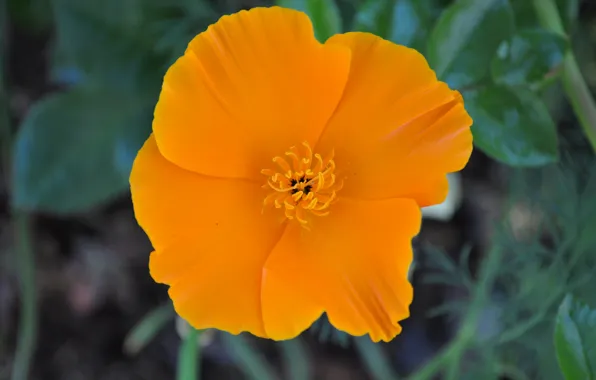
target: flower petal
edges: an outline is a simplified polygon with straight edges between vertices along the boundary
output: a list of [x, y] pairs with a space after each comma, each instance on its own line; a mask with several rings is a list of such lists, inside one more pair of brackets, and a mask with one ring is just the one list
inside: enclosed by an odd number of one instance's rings
[[139, 223], [149, 236], [155, 249], [150, 258], [150, 273], [155, 280], [170, 285], [170, 294], [177, 312], [197, 329], [213, 327], [235, 333], [247, 331], [259, 336], [265, 336], [262, 322], [260, 296], [262, 269], [267, 256], [281, 235], [284, 225], [277, 215], [270, 213], [262, 214], [263, 191], [260, 186], [247, 181], [211, 178], [182, 169], [166, 160], [159, 152], [154, 138], [150, 137], [140, 151], [135, 161], [131, 175], [131, 191], [136, 216]]
[[421, 217], [419, 208], [413, 200], [399, 199], [369, 201], [341, 199], [333, 208], [329, 216], [318, 218], [309, 232], [292, 222], [266, 262], [262, 291], [263, 320], [267, 334], [274, 339], [285, 339], [292, 338], [311, 325], [325, 309], [332, 324], [337, 328], [353, 335], [369, 334], [374, 341], [389, 341], [402, 330], [398, 322], [409, 316], [409, 306], [413, 297], [413, 292], [406, 276], [412, 260], [411, 238], [419, 232]]
[[263, 319], [266, 332], [269, 337], [276, 340], [292, 339], [301, 333], [320, 317], [323, 312], [324, 299], [320, 297], [322, 292], [326, 291], [326, 278], [329, 274], [321, 266], [320, 252], [306, 249], [301, 243], [301, 235], [307, 231], [296, 223], [289, 223], [282, 237], [271, 253], [264, 267], [263, 273], [262, 296]]
[[167, 159], [188, 170], [214, 176], [238, 178], [261, 178], [260, 170], [269, 166], [273, 157], [286, 151], [288, 147], [306, 141], [314, 145], [340, 98], [349, 72], [350, 52], [346, 47], [335, 45], [323, 45], [315, 40], [311, 23], [306, 14], [293, 10], [273, 7], [269, 8], [255, 8], [224, 17], [193, 39], [184, 55], [170, 68], [165, 77], [162, 92], [156, 108], [153, 129], [161, 152]]
[[342, 99], [321, 138], [316, 151], [326, 151], [334, 147], [336, 154], [337, 171], [343, 171], [346, 181], [341, 195], [366, 199], [414, 198], [421, 207], [442, 202], [447, 194], [446, 173], [461, 170], [467, 162], [472, 150], [471, 119], [463, 107], [463, 101], [458, 92], [450, 90], [446, 84], [438, 81], [422, 55], [412, 49], [397, 45], [367, 33], [349, 33], [332, 37], [326, 44], [350, 47], [352, 54], [351, 71]]

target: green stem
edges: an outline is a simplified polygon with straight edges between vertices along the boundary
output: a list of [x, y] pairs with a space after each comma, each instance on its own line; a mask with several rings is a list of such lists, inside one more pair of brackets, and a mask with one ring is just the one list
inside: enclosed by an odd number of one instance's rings
[[[37, 295], [35, 281], [35, 260], [31, 245], [30, 228], [30, 222], [27, 213], [14, 210], [12, 217], [15, 229], [16, 245], [15, 253], [20, 291], [20, 312], [17, 343], [12, 372], [11, 380], [27, 380], [36, 346], [37, 332]], [[8, 173], [10, 166], [10, 160], [12, 148], [12, 140], [8, 110], [8, 97], [5, 84], [5, 64], [7, 36], [7, 0], [0, 0], [0, 143], [0, 165], [2, 165], [1, 173]]]
[[312, 371], [308, 355], [307, 348], [302, 340], [301, 336], [292, 339], [279, 342], [279, 346], [281, 350], [284, 359], [284, 363], [287, 368], [287, 378], [291, 380], [308, 380], [312, 378]]
[[199, 334], [197, 330], [191, 327], [180, 346], [178, 359], [177, 376], [177, 380], [195, 380], [199, 379], [199, 358], [200, 352], [198, 340], [198, 336]]
[[457, 335], [446, 348], [421, 369], [407, 379], [410, 380], [426, 380], [432, 378], [442, 369], [446, 366], [448, 370], [447, 379], [456, 378], [461, 357], [466, 349], [475, 338], [477, 328], [479, 319], [488, 299], [490, 299], [493, 286], [500, 265], [502, 253], [498, 248], [493, 248], [488, 253], [482, 264], [475, 292], [465, 317], [461, 325], [461, 328]]
[[6, 0], [0, 0], [0, 139], [2, 152], [2, 166], [8, 163], [7, 159], [9, 156], [11, 142], [10, 139], [10, 127], [8, 113], [8, 100], [6, 92], [5, 79], [5, 74], [4, 70], [5, 66], [6, 46], [7, 27], [6, 23], [7, 19], [7, 7]]
[[159, 332], [175, 315], [175, 313], [171, 303], [167, 302], [161, 306], [156, 308], [143, 317], [139, 323], [133, 327], [124, 340], [123, 348], [126, 353], [130, 355], [134, 355], [140, 352]]
[[243, 335], [235, 335], [224, 333], [221, 336], [223, 345], [230, 353], [232, 355], [241, 371], [244, 372], [246, 379], [255, 380], [274, 380], [275, 378], [273, 369], [268, 364], [267, 360], [247, 342]]
[[358, 351], [359, 355], [367, 368], [373, 379], [378, 380], [398, 380], [399, 376], [395, 373], [380, 344], [373, 343], [367, 335], [363, 337], [358, 337], [354, 339], [355, 346]]
[[37, 332], [37, 297], [35, 283], [35, 272], [34, 257], [31, 245], [30, 229], [28, 216], [24, 213], [15, 211], [14, 218], [16, 233], [17, 249], [16, 253], [21, 292], [21, 305], [17, 345], [12, 376], [12, 380], [27, 380], [29, 377], [29, 371], [36, 344]]
[[[596, 104], [582, 75], [572, 49], [570, 49], [563, 63], [562, 82], [566, 93], [583, 130], [594, 151], [596, 151]], [[560, 15], [554, 0], [533, 0], [534, 7], [538, 17], [543, 26], [548, 29], [567, 38]]]

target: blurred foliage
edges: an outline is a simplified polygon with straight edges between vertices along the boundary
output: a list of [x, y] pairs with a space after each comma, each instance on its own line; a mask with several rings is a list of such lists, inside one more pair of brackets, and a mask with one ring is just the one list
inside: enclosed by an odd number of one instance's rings
[[331, 324], [326, 315], [322, 315], [312, 326], [310, 331], [318, 336], [319, 341], [324, 342], [331, 342], [335, 344], [345, 348], [350, 345], [350, 336], [347, 334], [334, 328]]
[[596, 379], [596, 310], [569, 295], [563, 301], [559, 309], [556, 325], [555, 334], [555, 342], [559, 364], [567, 380]]
[[279, 343], [283, 357], [283, 361], [286, 365], [287, 369], [287, 380], [310, 380], [312, 377], [312, 367], [307, 353], [307, 349], [301, 338], [299, 337], [294, 339], [283, 341]]
[[7, 11], [6, 0], [0, 0], [0, 149], [2, 149], [2, 160], [10, 149], [10, 134], [9, 125], [8, 102], [5, 85], [5, 70], [4, 72], [6, 57], [5, 46], [6, 42], [2, 36], [6, 36], [7, 22]]
[[500, 44], [513, 36], [514, 26], [514, 14], [507, 0], [491, 0], [483, 1], [467, 0], [457, 2], [444, 11], [432, 31], [428, 41], [428, 59], [431, 66], [436, 72], [438, 77], [446, 82], [453, 88], [462, 90], [468, 87], [482, 85], [481, 81], [489, 76], [488, 68]]
[[239, 366], [248, 380], [274, 380], [275, 378], [274, 372], [268, 364], [264, 356], [261, 352], [255, 350], [246, 339], [246, 336], [242, 335], [235, 336], [224, 332], [222, 335], [224, 345], [236, 360]]
[[128, 185], [128, 178], [134, 157], [150, 130], [150, 121], [147, 112], [142, 113], [134, 98], [115, 92], [80, 87], [49, 95], [34, 105], [21, 125], [16, 143], [13, 163], [14, 185], [13, 201], [22, 208], [62, 213], [72, 212], [89, 209], [98, 203], [121, 193]]
[[544, 165], [556, 160], [558, 156], [556, 126], [543, 102], [530, 90], [526, 88], [515, 88], [499, 85], [493, 85], [465, 93], [466, 106], [474, 121], [473, 127], [475, 144], [487, 154], [518, 165]]
[[373, 380], [398, 380], [399, 376], [394, 371], [391, 364], [383, 350], [382, 345], [373, 343], [368, 336], [355, 338], [354, 341], [359, 353], [367, 370]]
[[[531, 0], [527, 1], [509, 1], [514, 10], [516, 17], [516, 23], [519, 28], [532, 28], [538, 26], [539, 24], [537, 16]], [[579, 6], [580, 0], [556, 0], [557, 7], [561, 15], [564, 26], [567, 31], [572, 32], [572, 30], [577, 24], [577, 19], [579, 15]]]
[[166, 324], [168, 322], [174, 318], [175, 312], [171, 304], [169, 302], [153, 310], [141, 319], [133, 329], [129, 332], [124, 341], [123, 350], [127, 355], [134, 355], [138, 353], [149, 344], [152, 340]]
[[178, 361], [176, 379], [179, 380], [196, 380], [198, 377], [200, 372], [199, 365], [200, 362], [199, 357], [200, 344], [197, 343], [200, 332], [193, 328], [190, 328], [179, 349]]
[[369, 32], [399, 44], [414, 48], [424, 53], [426, 46], [426, 40], [429, 30], [429, 26], [433, 24], [440, 14], [441, 9], [439, 0], [405, 0], [401, 1], [385, 0], [366, 0], [358, 7], [354, 21], [353, 30], [358, 31]]
[[[570, 161], [533, 170], [527, 169], [515, 172], [510, 188], [511, 196], [502, 229], [497, 231], [493, 239], [494, 247], [504, 258], [490, 270], [494, 273], [494, 286], [489, 293], [483, 294], [478, 279], [473, 278], [467, 266], [466, 255], [461, 255], [461, 262], [455, 262], [439, 251], [434, 250], [429, 262], [436, 271], [427, 281], [446, 285], [466, 295], [462, 299], [442, 305], [436, 312], [446, 314], [463, 325], [470, 322], [469, 316], [476, 312], [474, 333], [455, 342], [461, 350], [457, 356], [451, 352], [443, 357], [441, 368], [453, 368], [454, 379], [480, 378], [488, 380], [507, 375], [515, 379], [560, 380], [553, 334], [557, 325], [556, 341], [559, 359], [565, 355], [564, 361], [581, 358], [578, 353], [583, 350], [585, 357], [594, 358], [596, 339], [593, 335], [594, 312], [585, 306], [573, 304], [567, 299], [556, 314], [559, 305], [569, 292], [592, 304], [596, 302], [594, 268], [596, 264], [596, 237], [593, 232], [596, 213], [596, 161], [587, 159]], [[572, 339], [572, 328], [580, 331], [584, 346], [564, 339]], [[462, 351], [469, 360], [462, 366]], [[474, 307], [471, 300], [480, 300]], [[470, 375], [479, 373], [477, 378]]]
[[535, 83], [539, 84], [546, 79], [548, 75], [553, 75], [552, 70], [560, 67], [567, 48], [567, 41], [559, 35], [541, 29], [527, 29], [519, 32], [508, 41], [501, 44], [491, 63], [491, 71], [492, 77], [496, 83], [511, 86], [519, 86], [530, 85]]
[[342, 22], [339, 10], [336, 3], [333, 1], [307, 0], [278, 0], [277, 5], [288, 8], [296, 9], [308, 13], [314, 26], [315, 37], [321, 41], [325, 41], [331, 36], [342, 32]]
[[[14, 187], [13, 202], [20, 209], [60, 213], [72, 213], [84, 211], [111, 199], [127, 190], [129, 174], [136, 154], [151, 131], [152, 110], [157, 100], [163, 75], [168, 66], [182, 53], [190, 39], [216, 19], [216, 12], [204, 1], [175, 0], [166, 2], [156, 0], [109, 0], [102, 2], [71, 0], [52, 0], [47, 2], [55, 30], [51, 54], [50, 69], [51, 81], [67, 87], [64, 91], [47, 95], [32, 106], [19, 128], [12, 162]], [[37, 14], [40, 0], [28, 0], [28, 8], [24, 3], [12, 4], [25, 21]]]

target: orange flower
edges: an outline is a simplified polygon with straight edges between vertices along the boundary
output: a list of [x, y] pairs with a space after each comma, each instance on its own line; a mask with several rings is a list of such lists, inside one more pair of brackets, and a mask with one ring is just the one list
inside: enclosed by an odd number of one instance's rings
[[154, 246], [149, 265], [154, 280], [169, 285], [169, 294], [179, 315], [197, 329], [216, 328], [236, 334], [242, 331], [277, 340], [294, 338], [326, 312], [332, 325], [353, 335], [369, 334], [374, 341], [389, 341], [402, 330], [398, 322], [408, 317], [413, 291], [406, 275], [412, 260], [411, 239], [420, 231], [420, 207], [442, 202], [448, 191], [446, 173], [462, 170], [472, 151], [471, 121], [460, 95], [438, 80], [420, 53], [364, 32], [335, 35], [323, 44], [316, 42], [308, 16], [300, 12], [277, 7], [258, 8], [223, 17], [191, 41], [184, 55], [168, 70], [155, 112], [153, 132], [137, 156], [130, 179], [136, 217]]

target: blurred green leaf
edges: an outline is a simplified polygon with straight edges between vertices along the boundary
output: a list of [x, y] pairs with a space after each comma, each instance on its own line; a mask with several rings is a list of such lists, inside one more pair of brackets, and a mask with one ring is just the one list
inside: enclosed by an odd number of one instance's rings
[[534, 28], [539, 26], [539, 22], [535, 13], [532, 0], [525, 1], [511, 1], [511, 6], [514, 13], [515, 19], [515, 24], [517, 29]]
[[428, 33], [432, 26], [438, 5], [436, 0], [367, 0], [358, 8], [355, 18], [354, 30], [369, 32], [399, 44], [422, 50]]
[[95, 85], [129, 91], [134, 94], [150, 94], [155, 97], [161, 86], [163, 58], [152, 54], [153, 41], [148, 41], [145, 31], [145, 14], [141, 0], [108, 0], [103, 2], [71, 0], [54, 0], [53, 9], [56, 22], [56, 40], [52, 60], [52, 75], [55, 80], [65, 82], [59, 78], [66, 72], [73, 73], [73, 70], [78, 70], [77, 79], [85, 82], [87, 86]]
[[498, 83], [512, 86], [517, 85], [539, 83], [555, 70], [562, 64], [567, 48], [567, 41], [559, 35], [542, 29], [531, 29], [520, 32], [507, 41], [503, 41], [491, 63], [491, 69], [494, 81]]
[[318, 40], [323, 42], [333, 35], [342, 32], [342, 21], [340, 13], [335, 0], [277, 0], [276, 4], [283, 7], [295, 9], [306, 13], [310, 18], [313, 25], [315, 35]]
[[582, 302], [575, 299], [572, 295], [567, 295], [561, 304], [558, 311], [556, 322], [554, 338], [558, 361], [561, 369], [567, 380], [592, 380], [596, 379], [596, 310], [591, 308]]
[[125, 338], [123, 346], [125, 352], [129, 355], [134, 355], [138, 353], [152, 341], [154, 337], [158, 334], [168, 321], [172, 319], [175, 315], [174, 309], [172, 307], [171, 302], [156, 308], [143, 317], [141, 321], [135, 326], [131, 330]]
[[185, 336], [179, 349], [176, 380], [195, 380], [200, 379], [199, 366], [199, 359], [200, 349], [198, 339], [200, 332], [193, 328], [190, 328], [187, 335]]
[[46, 30], [51, 26], [52, 16], [50, 0], [8, 0], [8, 10], [11, 16], [11, 21], [20, 27], [27, 28], [28, 31], [39, 32]]
[[[90, 0], [52, 0], [53, 9], [57, 17], [56, 21], [59, 28], [63, 27], [62, 22], [67, 24], [78, 21], [76, 26], [83, 28], [85, 23], [90, 24], [89, 27], [96, 27], [107, 30], [115, 36], [130, 38], [135, 38], [142, 35], [142, 30], [138, 30], [143, 26], [144, 20], [144, 0], [105, 0], [101, 2]], [[77, 42], [78, 48], [83, 48], [81, 42], [84, 42], [84, 37], [92, 37], [85, 35], [80, 36], [59, 36], [59, 38], [71, 38], [73, 42]], [[91, 44], [86, 48], [90, 51], [96, 47]], [[78, 17], [80, 20], [75, 20], [70, 17]], [[73, 25], [66, 25], [67, 29]]]
[[556, 127], [547, 109], [541, 100], [531, 91], [522, 87], [509, 87], [495, 85], [464, 93], [466, 108], [474, 121], [472, 128], [475, 145], [490, 156], [504, 163], [514, 166], [537, 166], [558, 161], [558, 143]]
[[[128, 157], [133, 157], [149, 134], [151, 125], [142, 121], [146, 116], [137, 101], [113, 92], [90, 91], [82, 89], [74, 89], [68, 92], [49, 95], [31, 107], [17, 134], [13, 159], [13, 183], [14, 189], [13, 202], [18, 208], [63, 213], [83, 211], [128, 189], [129, 161], [122, 160], [122, 149], [128, 149]], [[124, 169], [118, 166], [127, 165]]]
[[148, 9], [148, 18], [152, 21], [148, 23], [148, 33], [152, 41], [152, 48], [154, 52], [168, 57], [167, 62], [168, 67], [183, 54], [186, 49], [189, 42], [197, 35], [205, 30], [211, 24], [217, 21], [221, 15], [217, 13], [211, 4], [206, 0], [172, 0], [165, 2], [162, 0], [146, 0], [149, 2]]
[[326, 314], [324, 314], [316, 321], [313, 324], [309, 330], [309, 332], [314, 334], [318, 336], [318, 340], [323, 343], [329, 342], [340, 346], [346, 349], [350, 344], [351, 336], [348, 334], [335, 328], [330, 322]]
[[280, 342], [279, 343], [284, 360], [284, 364], [287, 369], [288, 380], [310, 380], [312, 376], [311, 367], [307, 353], [307, 349], [300, 336], [293, 339]]
[[274, 372], [268, 364], [264, 356], [254, 349], [247, 341], [243, 335], [233, 335], [226, 333], [222, 333], [222, 342], [234, 358], [238, 366], [249, 380], [275, 380]]
[[[511, 2], [511, 4], [515, 14], [515, 21], [517, 29], [534, 28], [540, 25], [533, 4], [531, 0], [516, 0]], [[559, 10], [564, 26], [567, 31], [571, 31], [578, 17], [579, 11], [579, 0], [556, 0], [556, 4]]]
[[[214, 16], [215, 12], [211, 3], [207, 0], [175, 0], [170, 2], [175, 4], [181, 7], [185, 13], [190, 15], [194, 18], [210, 17]], [[153, 0], [158, 4], [162, 4], [165, 2], [162, 0]]]
[[580, 0], [556, 0], [556, 2], [560, 12], [564, 26], [567, 31], [572, 31], [573, 27], [577, 20], [579, 15], [579, 4]]
[[374, 380], [398, 380], [399, 376], [394, 372], [386, 355], [383, 351], [380, 343], [373, 343], [367, 335], [362, 337], [358, 337], [354, 339], [356, 348], [369, 373]]
[[591, 250], [591, 247], [596, 247], [596, 234], [593, 233], [593, 226], [596, 226], [596, 197], [593, 196], [596, 194], [596, 159], [591, 158], [588, 162], [585, 170], [580, 171], [582, 180], [585, 180], [585, 187], [581, 192], [580, 198], [579, 202], [582, 206], [577, 213], [578, 215], [573, 215], [573, 219], [578, 221], [579, 229], [576, 241], [577, 246], [588, 252]]
[[356, 12], [354, 19], [354, 25], [352, 29], [356, 31], [361, 31], [373, 33], [381, 37], [386, 38], [390, 35], [392, 24], [392, 18], [390, 13], [394, 6], [395, 0], [365, 0], [359, 7]]
[[427, 54], [430, 66], [434, 69], [441, 80], [445, 81], [453, 88], [459, 89], [476, 83], [483, 79], [489, 72], [490, 63], [501, 42], [511, 37], [514, 27], [513, 12], [507, 0], [461, 0], [448, 7], [442, 14], [429, 37]]

